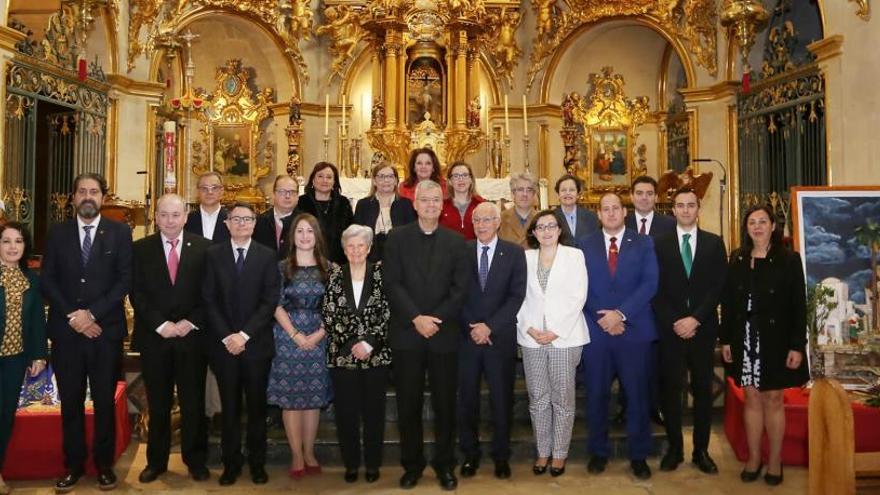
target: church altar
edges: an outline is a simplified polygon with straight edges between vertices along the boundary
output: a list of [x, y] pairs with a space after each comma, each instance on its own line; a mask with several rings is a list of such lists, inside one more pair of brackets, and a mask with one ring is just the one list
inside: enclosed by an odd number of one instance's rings
[[[489, 201], [498, 202], [500, 201], [507, 202], [513, 201], [508, 178], [483, 178], [481, 179], [476, 179], [476, 188], [480, 196]], [[348, 178], [342, 177], [340, 179], [343, 195], [350, 199], [353, 208], [359, 200], [369, 195], [372, 181], [367, 178]]]

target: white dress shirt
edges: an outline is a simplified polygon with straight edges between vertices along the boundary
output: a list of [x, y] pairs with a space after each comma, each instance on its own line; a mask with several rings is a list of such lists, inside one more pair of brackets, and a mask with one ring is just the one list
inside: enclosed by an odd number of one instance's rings
[[[230, 240], [232, 246], [233, 254], [233, 262], [237, 261], [239, 254], [238, 248], [244, 248], [243, 256], [245, 261], [246, 261], [249, 248], [253, 239], [249, 238], [245, 244], [240, 246], [236, 244], [234, 240]], [[242, 336], [247, 343], [250, 337], [246, 332], [242, 330], [237, 333]], [[225, 345], [230, 336], [228, 336], [221, 340]]]
[[635, 215], [635, 229], [637, 232], [641, 232], [642, 219], [646, 219], [645, 226], [645, 233], [649, 234], [651, 231], [652, 222], [654, 217], [654, 211], [652, 210], [648, 215], [642, 216], [638, 211], [634, 211]]
[[477, 264], [478, 270], [484, 246], [488, 246], [489, 248], [487, 252], [488, 262], [488, 268], [491, 269], [492, 262], [497, 245], [498, 239], [497, 234], [488, 244], [484, 244], [477, 239], [476, 245], [477, 253]]
[[93, 226], [96, 228], [90, 229], [89, 235], [93, 246], [95, 239], [96, 231], [101, 219], [101, 215], [100, 214], [95, 217], [91, 223], [85, 223], [78, 214], [76, 217], [77, 219], [78, 231], [80, 246], [81, 248], [84, 241], [86, 233], [84, 226]]
[[608, 258], [611, 242], [611, 237], [615, 237], [618, 250], [618, 254], [620, 253], [622, 246], [623, 235], [625, 231], [625, 227], [620, 229], [617, 233], [609, 233], [603, 228], [602, 233], [603, 231], [605, 245], [606, 255], [606, 260]]
[[683, 238], [684, 234], [690, 234], [689, 243], [691, 248], [692, 260], [695, 258], [696, 252], [697, 231], [697, 227], [695, 226], [689, 231], [684, 231], [681, 227], [677, 225], [676, 228], [677, 232], [678, 240], [679, 251], [681, 252], [681, 247], [683, 242]]
[[[163, 247], [166, 260], [166, 265], [170, 255], [171, 249], [171, 245], [168, 241], [172, 240], [160, 232], [160, 237]], [[182, 253], [182, 246], [183, 232], [181, 231], [176, 238], [177, 242], [175, 249], [178, 257], [178, 262], [180, 261]], [[155, 329], [156, 333], [161, 333], [168, 322], [164, 322]], [[192, 326], [191, 330], [196, 330], [199, 328], [190, 322]]]
[[202, 226], [202, 236], [212, 241], [215, 230], [221, 207], [219, 207], [212, 213], [206, 212], [203, 207], [200, 206], [200, 210]]

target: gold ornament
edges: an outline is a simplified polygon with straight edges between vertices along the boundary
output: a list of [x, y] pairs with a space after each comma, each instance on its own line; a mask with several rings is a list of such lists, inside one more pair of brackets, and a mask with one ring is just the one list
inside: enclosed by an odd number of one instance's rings
[[491, 43], [487, 43], [495, 60], [495, 70], [500, 75], [511, 85], [513, 80], [513, 72], [522, 53], [516, 41], [516, 30], [522, 20], [520, 13], [515, 10], [508, 11], [506, 7], [501, 9], [499, 13], [491, 13], [488, 17], [491, 28], [488, 34]]
[[329, 79], [331, 80], [337, 76], [341, 78], [345, 69], [352, 59], [358, 43], [365, 37], [366, 33], [360, 26], [361, 18], [361, 11], [348, 5], [327, 6], [324, 11], [325, 24], [318, 27], [314, 32], [319, 36], [327, 35], [330, 39], [330, 53], [333, 59]]

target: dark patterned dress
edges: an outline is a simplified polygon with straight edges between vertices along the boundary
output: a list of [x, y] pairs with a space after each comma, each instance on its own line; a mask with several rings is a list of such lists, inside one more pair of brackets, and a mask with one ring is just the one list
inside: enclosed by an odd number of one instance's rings
[[[272, 362], [267, 393], [267, 401], [284, 409], [299, 410], [319, 409], [325, 407], [332, 398], [331, 384], [327, 367], [326, 346], [326, 337], [312, 350], [301, 350], [276, 321], [273, 329], [276, 352]], [[279, 264], [282, 274], [282, 284], [279, 305], [286, 310], [295, 329], [306, 336], [318, 330], [321, 325], [321, 315], [320, 310], [325, 287], [321, 280], [319, 267], [315, 266], [298, 268], [292, 279], [285, 279], [283, 265]]]

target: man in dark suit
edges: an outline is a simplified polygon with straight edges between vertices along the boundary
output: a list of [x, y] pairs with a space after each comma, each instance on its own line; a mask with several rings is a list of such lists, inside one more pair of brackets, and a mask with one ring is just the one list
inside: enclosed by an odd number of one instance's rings
[[523, 249], [518, 245], [499, 239], [497, 233], [500, 223], [500, 211], [494, 203], [484, 201], [474, 209], [472, 218], [477, 239], [467, 243], [470, 262], [470, 280], [461, 318], [461, 341], [459, 355], [459, 407], [458, 412], [459, 446], [465, 456], [460, 472], [463, 477], [474, 476], [479, 466], [481, 454], [479, 444], [479, 419], [481, 378], [484, 374], [489, 390], [493, 428], [491, 456], [495, 464], [495, 476], [503, 480], [510, 477], [510, 436], [516, 356], [516, 316], [525, 296], [527, 275], [526, 263]]
[[252, 240], [256, 216], [252, 207], [245, 203], [236, 203], [230, 211], [226, 222], [232, 236], [229, 243], [216, 244], [208, 248], [202, 298], [206, 306], [208, 329], [203, 341], [208, 351], [209, 361], [218, 382], [223, 410], [221, 453], [224, 470], [219, 480], [222, 486], [234, 484], [240, 474], [243, 463], [241, 448], [241, 394], [245, 393], [247, 412], [247, 440], [248, 460], [252, 481], [256, 484], [264, 484], [269, 480], [265, 470], [266, 444], [266, 392], [274, 345], [272, 329], [273, 317], [279, 298], [280, 276], [275, 255], [272, 250]]
[[556, 181], [555, 189], [561, 205], [554, 210], [559, 225], [567, 235], [563, 237], [568, 239], [568, 245], [575, 247], [577, 240], [599, 230], [599, 222], [596, 214], [588, 209], [578, 206], [577, 202], [582, 191], [582, 182], [574, 175], [564, 175]]
[[443, 200], [440, 185], [430, 180], [422, 180], [416, 187], [415, 206], [418, 216], [417, 222], [392, 229], [386, 242], [383, 269], [386, 292], [392, 309], [389, 336], [394, 365], [401, 446], [401, 462], [405, 471], [400, 480], [400, 487], [406, 489], [415, 488], [426, 464], [423, 452], [422, 410], [426, 370], [429, 378], [435, 426], [435, 443], [433, 465], [441, 487], [446, 490], [453, 490], [458, 486], [454, 472], [454, 441], [458, 356], [460, 333], [460, 312], [467, 288], [470, 251], [466, 249], [465, 241], [459, 234], [438, 225]]
[[171, 439], [170, 419], [176, 385], [182, 425], [181, 442], [182, 457], [194, 481], [209, 479], [209, 472], [205, 465], [207, 452], [207, 428], [204, 411], [206, 360], [198, 336], [206, 327], [201, 290], [205, 269], [205, 254], [212, 241], [182, 230], [187, 215], [184, 199], [176, 194], [166, 194], [157, 201], [156, 222], [160, 232], [134, 242], [133, 253], [134, 263], [131, 300], [135, 311], [135, 325], [131, 346], [140, 353], [149, 409], [147, 465], [138, 477], [141, 483], [150, 483], [167, 470]]
[[216, 243], [229, 241], [229, 231], [225, 223], [227, 213], [221, 203], [224, 192], [221, 174], [211, 171], [203, 174], [199, 177], [197, 186], [200, 205], [198, 209], [190, 212], [186, 220], [185, 230], [210, 240]]
[[653, 305], [658, 324], [660, 358], [661, 396], [669, 447], [660, 464], [661, 471], [674, 471], [683, 460], [682, 413], [682, 392], [686, 371], [690, 371], [691, 387], [694, 399], [693, 463], [704, 473], [714, 474], [719, 471], [708, 453], [711, 418], [714, 351], [718, 334], [718, 316], [717, 311], [727, 271], [726, 249], [721, 237], [696, 227], [701, 203], [693, 189], [681, 188], [673, 195], [673, 211], [677, 221], [676, 234], [658, 237], [655, 246], [659, 267], [659, 284]]
[[289, 233], [292, 222], [297, 213], [296, 209], [298, 201], [299, 187], [296, 179], [286, 174], [276, 176], [273, 187], [273, 207], [260, 214], [257, 220], [253, 235], [254, 240], [275, 251], [278, 260], [286, 258], [289, 253]]
[[77, 218], [54, 225], [49, 232], [41, 269], [43, 293], [50, 305], [47, 327], [52, 344], [52, 363], [57, 380], [62, 413], [63, 445], [67, 474], [55, 484], [58, 493], [70, 492], [83, 474], [87, 457], [84, 404], [87, 379], [94, 407], [94, 431], [93, 458], [98, 471], [98, 484], [103, 491], [115, 488], [117, 480], [113, 471], [115, 442], [115, 419], [114, 400], [117, 381], [120, 379], [123, 341], [127, 333], [124, 299], [130, 288], [132, 245], [131, 230], [127, 225], [101, 217], [100, 210], [107, 188], [105, 180], [99, 174], [85, 173], [75, 177], [73, 199]]
[[649, 235], [655, 239], [661, 235], [674, 233], [676, 223], [674, 218], [655, 211], [657, 197], [656, 193], [658, 185], [655, 179], [647, 175], [636, 178], [633, 182], [631, 188], [631, 194], [634, 207], [634, 211], [627, 214], [625, 222], [626, 228], [636, 231], [640, 234]]
[[589, 470], [593, 474], [604, 471], [610, 452], [608, 437], [608, 405], [612, 380], [617, 375], [623, 387], [627, 403], [627, 418], [628, 452], [633, 472], [640, 479], [649, 479], [652, 473], [645, 460], [652, 450], [650, 418], [650, 355], [656, 332], [651, 302], [657, 287], [657, 263], [652, 240], [624, 227], [625, 208], [620, 197], [614, 193], [607, 193], [601, 197], [598, 216], [602, 225], [602, 230], [578, 241], [586, 260], [589, 283], [587, 300], [584, 311], [591, 338], [583, 353], [584, 382], [586, 386], [587, 398]]

